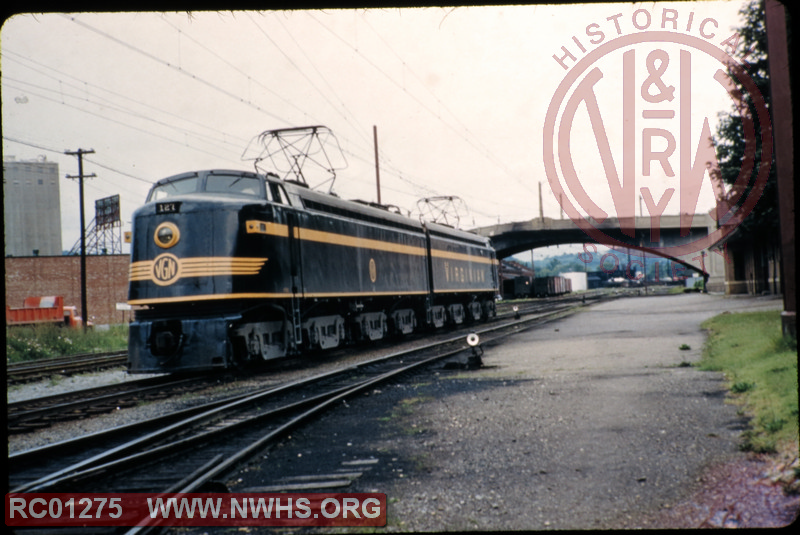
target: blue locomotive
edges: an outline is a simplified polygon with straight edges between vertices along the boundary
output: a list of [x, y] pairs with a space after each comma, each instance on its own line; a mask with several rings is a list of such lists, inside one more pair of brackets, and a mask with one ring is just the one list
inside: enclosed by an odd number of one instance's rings
[[181, 174], [158, 181], [133, 217], [129, 301], [136, 311], [129, 333], [129, 373], [173, 372], [244, 367], [256, 362], [368, 340], [372, 341], [421, 329], [488, 319], [495, 315], [494, 300], [498, 288], [497, 259], [488, 239], [447, 226], [417, 221], [381, 207], [319, 192], [270, 173], [224, 170], [209, 170]]

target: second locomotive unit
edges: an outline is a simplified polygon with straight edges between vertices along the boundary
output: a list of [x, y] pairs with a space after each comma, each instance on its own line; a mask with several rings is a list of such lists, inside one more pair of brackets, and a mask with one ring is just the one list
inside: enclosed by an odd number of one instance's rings
[[129, 373], [170, 372], [234, 367], [308, 351], [333, 348], [348, 343], [410, 333], [417, 329], [487, 319], [495, 314], [494, 300], [498, 287], [497, 264], [494, 250], [486, 238], [438, 224], [421, 222], [376, 206], [341, 199], [268, 174], [226, 170], [210, 170], [181, 174], [158, 181], [152, 188], [145, 204], [134, 213], [128, 302], [136, 308], [129, 335]]

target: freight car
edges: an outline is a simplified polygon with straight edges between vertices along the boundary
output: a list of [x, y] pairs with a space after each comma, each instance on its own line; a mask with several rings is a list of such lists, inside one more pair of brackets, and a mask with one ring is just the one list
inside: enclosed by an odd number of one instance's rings
[[537, 297], [544, 297], [559, 296], [571, 292], [571, 280], [560, 276], [548, 276], [546, 277], [537, 277], [534, 279], [533, 290], [533, 295]]
[[503, 296], [507, 299], [515, 299], [531, 297], [532, 289], [531, 278], [526, 276], [517, 276], [512, 278], [503, 280]]
[[499, 285], [495, 252], [486, 238], [438, 224], [420, 222], [378, 206], [341, 199], [267, 173], [224, 170], [209, 170], [181, 174], [160, 180], [151, 188], [146, 203], [133, 214], [129, 301], [135, 310], [129, 336], [129, 373], [141, 373], [240, 368], [265, 360], [407, 334], [419, 329], [484, 320], [495, 315], [494, 299]]

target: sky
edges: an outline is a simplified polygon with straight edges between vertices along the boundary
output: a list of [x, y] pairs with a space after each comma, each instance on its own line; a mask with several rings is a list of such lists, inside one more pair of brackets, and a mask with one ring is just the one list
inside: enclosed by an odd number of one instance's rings
[[[132, 212], [144, 202], [150, 183], [186, 171], [215, 168], [253, 170], [253, 163], [241, 158], [251, 140], [265, 130], [321, 124], [330, 128], [343, 151], [348, 167], [338, 170], [333, 189], [340, 197], [377, 201], [373, 129], [377, 131], [382, 201], [412, 212], [422, 197], [457, 195], [469, 208], [460, 221], [462, 229], [539, 217], [539, 184], [545, 217], [561, 218], [560, 206], [549, 185], [544, 166], [543, 129], [546, 114], [567, 72], [553, 56], [564, 57], [563, 45], [581, 60], [580, 46], [590, 52], [618, 35], [636, 34], [634, 13], [640, 9], [638, 25], [651, 16], [653, 30], [671, 8], [683, 33], [698, 36], [701, 20], [714, 19], [703, 29], [717, 47], [740, 23], [741, 1], [385, 9], [236, 12], [20, 14], [5, 21], [1, 33], [3, 155], [22, 161], [41, 157], [59, 163], [64, 250], [79, 239], [78, 185], [64, 176], [78, 174], [77, 159], [63, 152], [94, 149], [84, 160], [84, 172], [98, 175], [86, 181], [86, 212], [93, 215], [95, 199], [120, 194], [124, 230], [129, 230]], [[614, 207], [586, 109], [579, 109], [572, 124], [571, 155], [587, 193], [611, 213]], [[692, 147], [696, 144], [705, 117], [713, 130], [718, 112], [731, 110], [731, 102], [720, 87], [698, 76], [692, 87]], [[612, 149], [621, 150], [619, 83], [597, 91]], [[599, 60], [609, 84], [619, 79], [620, 51]], [[664, 46], [672, 61], [661, 82], [678, 87], [678, 48]], [[656, 161], [647, 183], [664, 191], [670, 181]], [[711, 186], [703, 187], [697, 212], [709, 210], [714, 202]], [[640, 50], [637, 84], [648, 77], [646, 57], [651, 48]], [[586, 28], [594, 23], [606, 41], [593, 46]], [[678, 213], [677, 196], [664, 213]], [[695, 67], [708, 59], [694, 53]]]

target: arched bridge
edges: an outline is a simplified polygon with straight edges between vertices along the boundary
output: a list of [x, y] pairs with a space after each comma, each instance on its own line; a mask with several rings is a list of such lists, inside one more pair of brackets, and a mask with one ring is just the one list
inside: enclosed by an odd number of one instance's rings
[[[618, 218], [609, 218], [602, 223], [594, 225], [604, 234], [624, 244], [632, 249], [641, 250], [666, 258], [709, 277], [709, 285], [724, 284], [724, 262], [721, 254], [707, 251], [693, 253], [678, 257], [666, 254], [658, 248], [686, 245], [708, 236], [717, 229], [716, 221], [707, 214], [693, 214], [688, 234], [681, 236], [681, 220], [687, 221], [686, 217], [662, 215], [658, 231], [658, 242], [652, 243], [650, 238], [655, 236], [651, 229], [651, 217], [639, 217], [631, 218], [621, 225]], [[568, 219], [537, 218], [527, 221], [507, 223], [474, 229], [473, 232], [490, 238], [497, 252], [498, 258], [504, 258], [524, 251], [553, 245], [597, 242], [575, 223]]]

